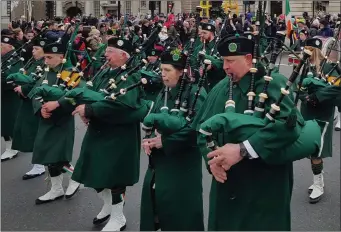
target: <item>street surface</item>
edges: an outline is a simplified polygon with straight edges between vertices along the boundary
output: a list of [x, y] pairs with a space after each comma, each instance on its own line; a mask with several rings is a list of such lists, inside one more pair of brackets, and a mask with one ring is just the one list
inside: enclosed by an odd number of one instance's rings
[[[97, 197], [96, 192], [92, 189], [82, 187], [76, 195], [69, 200], [62, 199], [51, 203], [35, 206], [35, 199], [47, 192], [50, 188], [44, 180], [46, 175], [30, 180], [22, 180], [22, 176], [31, 169], [31, 154], [20, 153], [15, 159], [7, 161], [1, 163], [1, 230], [6, 231], [84, 231], [100, 231], [104, 225], [96, 227], [92, 225], [93, 218], [98, 214], [102, 206], [101, 200]], [[294, 163], [294, 174], [295, 178], [292, 201], [292, 231], [340, 231], [340, 145], [341, 141], [340, 132], [334, 132], [333, 145], [333, 157], [324, 160], [325, 193], [321, 201], [316, 204], [309, 204], [307, 189], [312, 183], [312, 173], [309, 159], [304, 159]], [[142, 152], [141, 157], [140, 182], [134, 186], [127, 189], [126, 202], [124, 210], [127, 221], [127, 231], [134, 231], [139, 230], [139, 215], [141, 191], [144, 175], [148, 162], [147, 156]], [[74, 166], [78, 157], [82, 141], [86, 128], [77, 117], [73, 162]], [[208, 205], [209, 191], [211, 180], [205, 168], [203, 168], [204, 205], [205, 209], [205, 223], [207, 229]], [[291, 75], [292, 67], [281, 66], [280, 72], [287, 76]], [[64, 173], [64, 186], [66, 190], [70, 176]], [[287, 59], [283, 59], [281, 63], [287, 63]], [[2, 140], [2, 152], [4, 143]]]

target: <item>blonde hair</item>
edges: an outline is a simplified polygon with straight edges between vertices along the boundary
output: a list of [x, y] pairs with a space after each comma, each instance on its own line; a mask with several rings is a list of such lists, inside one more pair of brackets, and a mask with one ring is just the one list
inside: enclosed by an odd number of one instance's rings
[[304, 47], [312, 52], [312, 55], [310, 57], [310, 63], [316, 66], [316, 70], [319, 70], [321, 61], [324, 59], [324, 55], [323, 55], [321, 50], [318, 48], [317, 48], [310, 46], [308, 46]]

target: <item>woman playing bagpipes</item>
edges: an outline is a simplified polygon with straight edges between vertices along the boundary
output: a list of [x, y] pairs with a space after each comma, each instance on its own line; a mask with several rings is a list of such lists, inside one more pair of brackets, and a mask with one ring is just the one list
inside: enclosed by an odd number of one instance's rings
[[[204, 230], [203, 220], [202, 177], [202, 160], [196, 144], [196, 131], [188, 125], [173, 133], [161, 130], [157, 125], [163, 122], [159, 121], [149, 138], [144, 139], [142, 145], [146, 153], [149, 157], [149, 166], [145, 175], [142, 193], [141, 208], [140, 230], [146, 231], [163, 230], [183, 231], [184, 230]], [[198, 89], [198, 85], [191, 83], [185, 84], [188, 80], [180, 76], [186, 76], [185, 71], [187, 56], [182, 53], [179, 49], [172, 49], [161, 54], [161, 70], [164, 87], [156, 99], [155, 104], [151, 112], [157, 118], [161, 119], [168, 114], [163, 111], [172, 107], [176, 108], [175, 104], [186, 101], [188, 106], [194, 103], [194, 98], [197, 98], [195, 108], [196, 110], [200, 109], [206, 96], [205, 90], [203, 88], [197, 96], [194, 94]], [[186, 114], [178, 116], [185, 118]], [[172, 127], [167, 129], [171, 131]]]
[[313, 184], [308, 188], [309, 196], [309, 203], [315, 203], [319, 202], [324, 192], [323, 163], [323, 158], [332, 157], [333, 151], [333, 129], [335, 106], [340, 108], [341, 104], [340, 98], [341, 94], [340, 80], [334, 84], [332, 80], [327, 77], [332, 77], [336, 78], [341, 76], [340, 68], [337, 67], [339, 63], [328, 63], [322, 64], [325, 58], [321, 52], [322, 42], [319, 38], [312, 38], [307, 40], [306, 44], [306, 48], [312, 51], [312, 55], [309, 62], [312, 68], [309, 78], [304, 79], [300, 93], [302, 102], [301, 107], [301, 113], [305, 120], [310, 120], [314, 119], [326, 122], [326, 124], [323, 130], [321, 141], [321, 148], [318, 154], [318, 157], [310, 157], [313, 176]]
[[[42, 47], [45, 45], [45, 40], [40, 37], [33, 39], [32, 58], [28, 62], [18, 73], [11, 74], [7, 78], [7, 82], [13, 84], [13, 88], [21, 100], [18, 108], [18, 112], [14, 127], [12, 148], [22, 152], [33, 152], [33, 147], [38, 128], [38, 118], [34, 115], [32, 103], [31, 99], [27, 98], [28, 94], [36, 84], [36, 82], [43, 77], [38, 75], [44, 64], [44, 52]], [[39, 164], [34, 164], [33, 168], [23, 176], [23, 180], [34, 178], [45, 173], [45, 169], [43, 165]]]
[[[218, 45], [218, 50], [224, 61], [224, 70], [229, 77], [221, 81], [211, 90], [194, 123], [199, 131], [203, 136], [199, 136], [198, 142], [202, 155], [207, 163], [208, 170], [213, 176], [211, 185], [208, 230], [228, 231], [247, 230], [290, 230], [291, 226], [290, 206], [293, 184], [293, 168], [292, 161], [299, 159], [285, 149], [292, 145], [307, 126], [303, 118], [295, 108], [292, 94], [283, 87], [288, 83], [292, 83], [294, 78], [290, 78], [290, 82], [282, 75], [277, 73], [267, 74], [261, 66], [254, 66], [253, 60], [257, 53], [255, 42], [243, 36], [237, 35], [223, 38]], [[312, 122], [315, 126], [309, 128], [313, 133], [306, 133], [304, 142], [300, 141], [297, 145], [301, 158], [306, 157], [312, 152], [317, 152], [320, 138], [320, 129], [317, 123]], [[205, 137], [211, 139], [206, 142]], [[258, 99], [264, 99], [264, 103]], [[211, 151], [208, 147], [212, 147], [213, 151]], [[276, 57], [272, 62], [276, 62]], [[258, 100], [256, 105], [254, 100]], [[269, 112], [270, 105], [272, 110]], [[220, 125], [219, 129], [215, 128]]]

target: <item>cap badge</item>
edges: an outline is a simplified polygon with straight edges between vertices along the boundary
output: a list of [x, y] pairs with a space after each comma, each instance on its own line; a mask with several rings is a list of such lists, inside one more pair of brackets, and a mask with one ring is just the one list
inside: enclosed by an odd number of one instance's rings
[[320, 45], [320, 41], [318, 40], [316, 40], [315, 43], [318, 47]]
[[211, 26], [207, 26], [207, 29], [210, 30], [211, 30]]
[[58, 50], [58, 48], [56, 47], [52, 47], [52, 51], [55, 52], [59, 51]]
[[229, 51], [232, 52], [236, 52], [238, 47], [236, 43], [230, 43], [228, 47]]
[[248, 35], [248, 39], [252, 40], [250, 39], [252, 39], [252, 35]]
[[176, 49], [171, 52], [173, 61], [178, 61], [180, 58], [181, 52], [178, 48]]
[[5, 37], [7, 38], [4, 38], [4, 42], [9, 42], [9, 38]]
[[122, 40], [118, 40], [117, 43], [118, 46], [122, 47], [124, 43]]
[[43, 46], [45, 45], [45, 41], [40, 41], [40, 45]]
[[151, 51], [153, 52], [150, 54], [155, 55], [155, 51]]
[[172, 57], [173, 61], [178, 61], [180, 58], [180, 56], [176, 54], [175, 53]]

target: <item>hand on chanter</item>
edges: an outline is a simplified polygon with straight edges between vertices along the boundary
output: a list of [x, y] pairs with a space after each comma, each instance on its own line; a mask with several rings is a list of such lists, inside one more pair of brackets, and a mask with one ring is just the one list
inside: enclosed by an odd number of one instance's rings
[[26, 98], [26, 96], [24, 96], [23, 92], [22, 94], [22, 90], [21, 86], [18, 86], [14, 88], [14, 92], [18, 93], [19, 94], [23, 97]]
[[84, 104], [77, 106], [75, 110], [72, 113], [72, 115], [74, 115], [78, 114], [83, 122], [87, 125], [89, 124], [89, 118], [88, 120], [85, 116], [85, 104]]
[[41, 113], [42, 117], [46, 119], [51, 117], [52, 113], [47, 112], [46, 109], [42, 108], [41, 109]]
[[311, 94], [307, 96], [306, 95], [306, 100], [308, 104], [314, 107], [316, 107], [318, 104], [318, 100], [315, 94]]
[[227, 179], [227, 174], [224, 168], [216, 164], [211, 164], [213, 165], [209, 165], [211, 166], [209, 167], [212, 174], [216, 180], [217, 182], [224, 183]]
[[43, 108], [47, 111], [45, 112], [49, 112], [50, 113], [51, 112], [60, 106], [58, 102], [59, 101], [51, 101], [46, 103], [41, 107]]
[[208, 161], [208, 165], [212, 165], [215, 164], [222, 167], [225, 171], [227, 171], [234, 165], [241, 161], [243, 158], [240, 154], [240, 145], [238, 144], [232, 144], [228, 143], [214, 151], [211, 152], [206, 156], [211, 159]]

